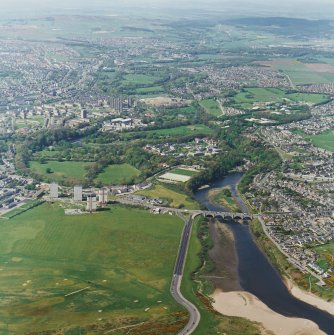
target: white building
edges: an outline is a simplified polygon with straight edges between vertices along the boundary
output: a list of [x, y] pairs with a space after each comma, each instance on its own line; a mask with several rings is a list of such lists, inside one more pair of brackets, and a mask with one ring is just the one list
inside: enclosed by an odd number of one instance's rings
[[56, 183], [51, 183], [50, 186], [50, 197], [53, 198], [57, 198], [59, 197], [58, 184]]
[[95, 194], [91, 194], [87, 196], [87, 203], [86, 210], [90, 212], [96, 211], [97, 207], [97, 201], [96, 196]]
[[98, 195], [99, 203], [102, 204], [106, 204], [108, 201], [108, 190], [105, 188], [103, 188], [99, 190]]
[[82, 186], [74, 186], [74, 201], [82, 201]]

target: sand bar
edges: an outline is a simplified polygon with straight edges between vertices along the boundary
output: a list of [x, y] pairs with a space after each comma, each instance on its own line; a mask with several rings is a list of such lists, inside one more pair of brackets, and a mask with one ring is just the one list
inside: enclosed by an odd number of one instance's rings
[[331, 314], [332, 315], [334, 315], [334, 302], [328, 302], [322, 299], [314, 294], [310, 292], [305, 291], [300, 288], [290, 280], [286, 278], [284, 278], [284, 282], [293, 296], [300, 300], [316, 307]]
[[325, 335], [314, 322], [306, 319], [286, 317], [272, 310], [255, 296], [245, 291], [223, 292], [217, 289], [212, 296], [214, 300], [213, 307], [219, 312], [224, 315], [231, 316], [237, 316], [249, 319], [249, 320], [262, 323], [266, 329], [271, 331], [276, 335]]

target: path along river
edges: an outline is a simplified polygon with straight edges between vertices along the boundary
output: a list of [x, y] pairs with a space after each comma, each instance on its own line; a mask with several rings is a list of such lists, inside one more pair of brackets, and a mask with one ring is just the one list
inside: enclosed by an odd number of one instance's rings
[[[248, 225], [236, 224], [232, 222], [227, 223], [233, 232], [235, 239], [235, 245], [238, 258], [238, 269], [241, 287], [245, 290], [253, 294], [273, 310], [285, 316], [303, 318], [311, 320], [317, 324], [319, 328], [329, 335], [334, 335], [334, 316], [331, 315], [293, 297], [285, 286], [279, 273], [273, 267], [254, 241]], [[209, 188], [202, 189], [197, 192], [195, 196], [198, 201], [210, 210], [215, 211], [221, 211], [225, 208], [210, 202], [208, 194], [211, 189], [229, 186], [236, 197], [243, 212], [247, 212], [247, 208], [243, 201], [237, 194], [236, 187], [242, 175], [238, 173], [233, 173], [211, 184]]]

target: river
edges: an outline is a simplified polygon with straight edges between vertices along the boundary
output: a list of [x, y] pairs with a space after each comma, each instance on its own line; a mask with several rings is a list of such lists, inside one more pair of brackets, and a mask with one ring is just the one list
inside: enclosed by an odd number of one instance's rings
[[[234, 222], [229, 222], [228, 224], [234, 234], [236, 251], [238, 258], [238, 271], [240, 280], [240, 284], [243, 289], [253, 294], [273, 310], [285, 316], [303, 318], [311, 320], [317, 324], [319, 328], [329, 335], [334, 335], [334, 317], [331, 315], [293, 297], [285, 286], [279, 273], [271, 264], [266, 257], [258, 247], [254, 241], [248, 225], [235, 224]], [[208, 194], [211, 189], [229, 186], [232, 192], [236, 197], [243, 211], [247, 213], [247, 207], [238, 195], [235, 189], [243, 174], [238, 173], [231, 173], [226, 177], [211, 184], [209, 188], [202, 189], [195, 193], [195, 198], [209, 210], [216, 211], [224, 211], [223, 207], [210, 202]]]

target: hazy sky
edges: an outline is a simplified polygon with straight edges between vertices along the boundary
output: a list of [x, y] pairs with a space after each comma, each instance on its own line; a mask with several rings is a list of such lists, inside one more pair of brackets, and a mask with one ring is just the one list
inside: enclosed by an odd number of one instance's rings
[[67, 10], [78, 8], [82, 10], [92, 9], [101, 10], [124, 7], [144, 7], [146, 6], [160, 8], [179, 8], [185, 10], [188, 8], [197, 9], [202, 9], [235, 13], [240, 12], [243, 16], [248, 13], [251, 15], [284, 15], [300, 17], [319, 17], [334, 18], [334, 0], [0, 0], [0, 14], [9, 13], [13, 15], [29, 11], [44, 11], [48, 10], [52, 11]]

